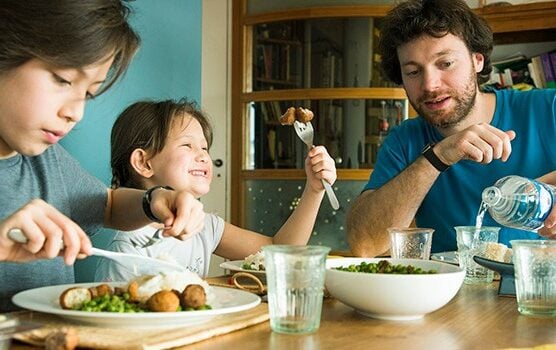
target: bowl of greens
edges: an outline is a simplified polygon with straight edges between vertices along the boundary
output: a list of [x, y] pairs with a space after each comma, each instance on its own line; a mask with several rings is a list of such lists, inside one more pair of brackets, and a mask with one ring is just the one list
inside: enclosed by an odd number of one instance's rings
[[421, 318], [425, 315], [442, 307], [454, 297], [462, 285], [465, 273], [460, 267], [440, 262], [425, 260], [407, 259], [361, 258], [327, 259], [325, 286], [330, 295], [356, 310], [360, 314], [374, 318], [389, 320], [412, 320]]

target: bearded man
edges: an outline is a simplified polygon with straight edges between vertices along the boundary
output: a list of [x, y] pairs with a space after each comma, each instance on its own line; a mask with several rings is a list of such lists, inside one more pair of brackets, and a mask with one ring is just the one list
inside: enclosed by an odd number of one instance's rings
[[[392, 130], [380, 149], [376, 166], [367, 184], [348, 212], [347, 221], [348, 240], [354, 254], [361, 256], [374, 256], [387, 253], [390, 247], [387, 227], [408, 227], [415, 218], [416, 226], [434, 228], [432, 252], [456, 250], [455, 225], [474, 225], [481, 201], [482, 190], [503, 176], [518, 175], [556, 184], [556, 90], [535, 90], [524, 92], [511, 90], [481, 91], [480, 84], [487, 81], [492, 69], [490, 59], [493, 46], [493, 36], [488, 24], [460, 0], [410, 0], [395, 7], [383, 20], [379, 50], [382, 57], [382, 69], [391, 81], [403, 85], [410, 103], [418, 113], [418, 117], [407, 121]], [[501, 228], [498, 241], [507, 245], [511, 239], [533, 239], [556, 238], [556, 208], [546, 220], [545, 225], [538, 233], [506, 228]], [[486, 226], [498, 226], [488, 214], [482, 223]]]

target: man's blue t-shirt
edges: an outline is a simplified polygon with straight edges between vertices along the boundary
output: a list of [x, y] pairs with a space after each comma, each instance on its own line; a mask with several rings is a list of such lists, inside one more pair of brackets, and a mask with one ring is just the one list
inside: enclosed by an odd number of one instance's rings
[[[512, 130], [516, 131], [516, 137], [512, 142], [512, 152], [507, 162], [495, 160], [489, 164], [480, 164], [472, 161], [462, 160], [439, 175], [416, 214], [416, 224], [420, 227], [429, 227], [435, 229], [433, 236], [432, 252], [457, 250], [454, 226], [465, 225], [474, 225], [481, 201], [481, 194], [484, 188], [491, 185], [500, 178], [509, 175], [518, 175], [531, 178], [539, 177], [556, 169], [556, 90], [552, 89], [524, 91], [502, 90], [496, 91], [496, 107], [491, 125], [503, 131]], [[419, 157], [423, 148], [429, 143], [437, 143], [444, 137], [421, 117], [406, 121], [392, 130], [381, 147], [378, 156], [376, 166], [365, 189], [377, 189], [401, 172]], [[537, 233], [502, 227], [499, 236], [499, 241], [508, 245], [510, 239], [540, 239]], [[486, 213], [483, 223], [486, 226], [500, 226]]]

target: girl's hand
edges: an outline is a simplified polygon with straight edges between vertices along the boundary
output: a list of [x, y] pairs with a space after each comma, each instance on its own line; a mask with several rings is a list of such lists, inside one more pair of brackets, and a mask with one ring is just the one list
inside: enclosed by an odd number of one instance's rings
[[[35, 199], [30, 202], [5, 219], [0, 224], [0, 261], [24, 262], [38, 259], [53, 258], [63, 254], [66, 265], [71, 265], [79, 258], [90, 255], [92, 245], [87, 235], [78, 225], [55, 208], [41, 199]], [[9, 230], [17, 228], [21, 230], [28, 240], [25, 244], [15, 242], [8, 237]]]
[[198, 233], [204, 228], [205, 215], [203, 204], [190, 193], [185, 191], [177, 191], [160, 189], [153, 192], [152, 194], [151, 209], [154, 215], [162, 221], [166, 229], [163, 234], [166, 236], [173, 236], [182, 240], [185, 240]]
[[335, 163], [324, 146], [315, 146], [309, 150], [305, 163], [305, 169], [307, 177], [307, 183], [315, 192], [325, 191], [320, 179], [323, 179], [332, 185], [335, 181], [337, 177]]

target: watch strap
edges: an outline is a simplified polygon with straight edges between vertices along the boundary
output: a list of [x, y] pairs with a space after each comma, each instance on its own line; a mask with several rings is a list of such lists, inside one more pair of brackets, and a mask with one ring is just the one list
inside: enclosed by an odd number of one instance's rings
[[434, 152], [433, 150], [434, 144], [429, 144], [423, 149], [422, 154], [438, 171], [443, 172], [447, 170], [450, 166], [441, 161]]
[[152, 194], [155, 190], [160, 189], [173, 190], [173, 188], [169, 186], [155, 186], [153, 187], [148, 189], [144, 194], [142, 200], [142, 204], [143, 210], [145, 214], [149, 219], [150, 220], [154, 222], [162, 223], [162, 221], [155, 216], [152, 212], [151, 207]]

